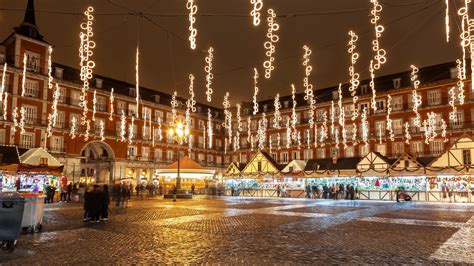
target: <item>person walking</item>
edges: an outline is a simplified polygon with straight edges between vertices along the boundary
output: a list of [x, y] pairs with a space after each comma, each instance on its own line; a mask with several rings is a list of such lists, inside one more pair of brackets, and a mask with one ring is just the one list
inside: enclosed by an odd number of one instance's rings
[[119, 184], [115, 184], [117, 185], [114, 185], [113, 191], [115, 202], [115, 207], [118, 208], [120, 207], [120, 205], [122, 198], [122, 186]]
[[83, 203], [83, 207], [84, 213], [83, 218], [83, 222], [86, 222], [90, 220], [90, 213], [91, 195], [88, 187], [85, 188]]
[[67, 202], [70, 202], [71, 200], [71, 196], [73, 191], [73, 187], [72, 182], [70, 182], [67, 187]]
[[195, 191], [195, 185], [193, 182], [191, 188], [192, 195], [194, 195]]
[[68, 193], [67, 189], [67, 185], [62, 183], [62, 181], [59, 188], [60, 190], [60, 201], [58, 202], [67, 202], [67, 193]]
[[345, 188], [344, 184], [341, 183], [339, 186], [339, 190], [340, 198], [343, 199], [344, 199]]
[[91, 193], [91, 202], [90, 206], [91, 214], [91, 223], [95, 223], [100, 222], [100, 216], [103, 203], [103, 194], [101, 190], [100, 189], [99, 185], [95, 184]]
[[101, 216], [101, 220], [104, 221], [108, 221], [108, 212], [110, 201], [109, 188], [107, 184], [106, 183], [103, 187], [102, 193], [102, 197]]
[[129, 193], [127, 184], [122, 184], [121, 194], [121, 198], [122, 202], [121, 201], [122, 208], [127, 207], [128, 203], [128, 197]]

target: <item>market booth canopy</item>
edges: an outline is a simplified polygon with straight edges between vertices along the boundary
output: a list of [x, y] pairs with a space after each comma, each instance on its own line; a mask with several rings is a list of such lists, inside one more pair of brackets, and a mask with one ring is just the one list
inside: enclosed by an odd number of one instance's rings
[[[212, 177], [216, 171], [210, 170], [205, 168], [187, 156], [185, 156], [180, 158], [179, 163], [180, 175], [186, 176], [186, 178], [193, 178]], [[165, 168], [156, 170], [155, 173], [160, 176], [172, 177], [173, 178], [177, 177], [178, 161], [176, 161]]]
[[284, 168], [284, 165], [279, 164], [266, 152], [258, 150], [254, 155], [249, 162], [242, 171], [242, 176], [261, 175], [272, 175], [279, 174], [280, 170]]
[[20, 156], [20, 164], [18, 170], [20, 172], [40, 173], [59, 174], [63, 171], [63, 165], [53, 156], [43, 148], [39, 147], [40, 148], [34, 148], [27, 151]]
[[226, 175], [239, 175], [244, 168], [245, 168], [245, 164], [237, 163], [232, 162], [228, 167], [225, 172]]
[[467, 137], [463, 137], [456, 141], [453, 145], [437, 158], [430, 164], [430, 168], [448, 169], [455, 170], [460, 170], [474, 168], [474, 160], [470, 159], [474, 157], [474, 139]]
[[17, 147], [18, 146], [0, 146], [0, 171], [4, 173], [16, 173], [18, 169], [19, 164], [21, 163], [20, 156], [22, 154], [27, 151], [26, 149], [22, 149]]

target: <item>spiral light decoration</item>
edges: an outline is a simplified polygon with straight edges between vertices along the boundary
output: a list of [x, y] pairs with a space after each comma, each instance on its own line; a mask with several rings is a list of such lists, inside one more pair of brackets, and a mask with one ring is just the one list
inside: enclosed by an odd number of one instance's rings
[[375, 62], [372, 67], [376, 70], [377, 70], [381, 67], [380, 66], [386, 63], [386, 52], [385, 50], [380, 48], [380, 44], [379, 39], [381, 38], [382, 34], [384, 31], [384, 26], [378, 24], [378, 23], [380, 19], [380, 14], [382, 10], [382, 5], [380, 5], [378, 0], [371, 0], [369, 1], [373, 4], [373, 8], [371, 11], [371, 15], [372, 17], [370, 21], [374, 26], [375, 33], [375, 37], [373, 41], [372, 42], [372, 48], [375, 53], [375, 54], [374, 58]]
[[20, 109], [20, 120], [19, 122], [20, 134], [24, 134], [25, 132], [25, 127], [24, 129], [25, 124], [26, 112], [25, 108], [22, 106]]
[[52, 135], [52, 127], [56, 126], [56, 125], [58, 114], [57, 106], [59, 101], [60, 93], [60, 89], [58, 84], [56, 82], [56, 87], [54, 92], [53, 95], [53, 100], [51, 108], [51, 112], [48, 116], [48, 122], [47, 133], [47, 137], [51, 137]]
[[390, 117], [392, 109], [391, 105], [392, 99], [392, 98], [389, 94], [387, 97], [387, 107], [386, 124], [386, 129], [388, 130], [390, 139], [392, 141], [394, 141], [393, 122], [392, 119]]
[[373, 64], [373, 60], [370, 60], [369, 70], [370, 76], [371, 79], [369, 83], [369, 87], [371, 88], [372, 94], [371, 103], [371, 107], [375, 113], [377, 110], [376, 101], [376, 97], [375, 80], [375, 75], [374, 71], [375, 71]]
[[366, 146], [368, 145], [369, 131], [369, 125], [367, 119], [367, 115], [365, 107], [362, 111], [361, 117], [362, 127], [362, 139]]
[[253, 24], [254, 26], [258, 26], [259, 25], [261, 20], [260, 17], [261, 17], [260, 10], [262, 9], [263, 5], [263, 1], [261, 0], [250, 0], [250, 4], [252, 5], [252, 9], [250, 13], [253, 19]]
[[84, 141], [88, 142], [87, 141], [89, 140], [90, 134], [91, 125], [90, 127], [90, 121], [88, 118], [85, 123], [86, 127], [86, 129], [84, 135]]
[[236, 104], [236, 112], [237, 122], [237, 126], [238, 132], [242, 132], [243, 129], [241, 115], [241, 106], [240, 104]]
[[328, 138], [328, 133], [327, 120], [328, 120], [327, 116], [327, 112], [326, 110], [323, 114], [323, 124], [321, 125], [320, 138], [320, 144], [322, 148], [325, 144], [325, 142]]
[[95, 89], [93, 93], [92, 110], [92, 121], [95, 121], [96, 108], [97, 102], [96, 90]]
[[457, 66], [457, 74], [458, 82], [457, 80], [458, 93], [457, 97], [458, 97], [460, 106], [461, 105], [463, 105], [465, 100], [464, 91], [464, 81], [466, 78], [466, 73], [463, 71], [465, 71], [462, 67], [462, 62], [458, 59], [456, 60]]
[[357, 89], [360, 83], [359, 79], [360, 77], [359, 73], [355, 73], [355, 64], [356, 64], [359, 57], [359, 53], [355, 52], [357, 40], [358, 40], [358, 36], [352, 31], [349, 31], [350, 41], [349, 39], [348, 47], [349, 45], [348, 52], [351, 57], [351, 64], [349, 68], [350, 82], [351, 86], [349, 88], [353, 101], [352, 121], [356, 121], [354, 120], [359, 116], [359, 112], [357, 106], [358, 96], [356, 95], [357, 93]]
[[280, 96], [277, 92], [275, 99], [274, 100], [274, 104], [273, 123], [273, 128], [278, 129], [280, 129], [280, 123], [282, 119], [280, 111], [281, 106], [280, 99], [279, 100]]
[[305, 93], [304, 100], [308, 101], [309, 103], [309, 111], [308, 109], [309, 118], [308, 122], [310, 126], [310, 128], [313, 128], [314, 124], [314, 116], [315, 104], [316, 102], [314, 98], [313, 86], [309, 81], [309, 76], [311, 75], [312, 67], [309, 63], [310, 59], [311, 58], [309, 58], [312, 52], [308, 46], [304, 44], [303, 48], [304, 50], [303, 61], [303, 65], [305, 68], [305, 76], [303, 80], [303, 84], [305, 88]]
[[196, 47], [196, 42], [197, 30], [194, 26], [194, 25], [196, 21], [195, 15], [197, 12], [198, 8], [196, 4], [195, 5], [194, 0], [188, 0], [186, 6], [186, 7], [189, 11], [188, 17], [189, 19], [189, 25], [188, 30], [189, 28], [189, 34], [190, 48], [194, 50]]
[[449, 112], [449, 120], [455, 122], [457, 121], [457, 108], [455, 105], [456, 100], [456, 96], [455, 87], [451, 87], [448, 92], [449, 97], [449, 101], [448, 102], [452, 109], [453, 110]]
[[421, 127], [421, 116], [418, 110], [422, 103], [422, 95], [418, 94], [417, 90], [420, 84], [420, 82], [418, 78], [418, 74], [419, 70], [416, 66], [412, 65], [411, 66], [412, 70], [411, 75], [411, 79], [414, 89], [412, 90], [412, 94], [413, 110], [416, 115], [414, 122], [414, 126], [419, 127]]
[[135, 84], [136, 96], [135, 94], [136, 100], [136, 111], [135, 115], [138, 119], [139, 115], [139, 99], [140, 95], [139, 88], [139, 48], [137, 45], [136, 53], [136, 57], [135, 74]]
[[126, 116], [124, 110], [122, 110], [121, 118], [120, 131], [121, 142], [125, 142], [126, 140]]
[[16, 128], [20, 125], [18, 125], [18, 107], [14, 107], [12, 115], [12, 119], [13, 125], [12, 129], [11, 129], [14, 134], [16, 132]]
[[296, 105], [297, 105], [296, 98], [296, 90], [294, 85], [292, 84], [291, 83], [292, 91], [292, 105], [291, 122], [292, 133], [293, 132], [292, 138], [295, 142], [297, 140], [297, 136], [296, 127], [297, 122]]
[[4, 93], [3, 102], [3, 119], [6, 120], [7, 120], [8, 104], [8, 93], [6, 92]]
[[25, 84], [26, 86], [26, 72], [27, 58], [26, 53], [24, 53], [23, 58], [23, 64], [22, 81], [22, 86], [21, 97], [24, 97], [25, 95], [26, 89]]
[[103, 141], [105, 140], [104, 134], [105, 130], [105, 122], [102, 120], [101, 119], [99, 123], [100, 131], [99, 136], [102, 142]]
[[207, 125], [208, 131], [207, 129], [208, 143], [208, 147], [211, 148], [212, 148], [213, 138], [212, 121], [212, 114], [210, 109], [208, 107], [208, 118]]
[[162, 129], [162, 122], [160, 116], [158, 119], [158, 133], [159, 139], [161, 142], [163, 138]]
[[[460, 35], [462, 51], [463, 56], [462, 59], [462, 72], [461, 72], [465, 80], [466, 74], [466, 50], [469, 49], [471, 57], [471, 73], [474, 73], [474, 44], [471, 31], [474, 27], [474, 21], [469, 18], [469, 13], [468, 4], [471, 3], [471, 0], [464, 0], [464, 6], [458, 9], [458, 14], [461, 18], [461, 31]], [[474, 83], [471, 82], [471, 91], [474, 91]], [[459, 75], [459, 70], [458, 73]]]
[[207, 74], [206, 75], [206, 89], [207, 87], [206, 93], [207, 97], [207, 101], [211, 103], [212, 99], [213, 90], [211, 86], [212, 84], [213, 76], [212, 69], [213, 53], [214, 49], [211, 46], [208, 50], [208, 55], [205, 59], [206, 65], [204, 69]]
[[268, 27], [267, 36], [268, 40], [264, 43], [264, 47], [267, 51], [265, 52], [267, 59], [263, 64], [265, 71], [265, 78], [269, 79], [274, 68], [274, 64], [275, 58], [272, 56], [275, 52], [275, 43], [279, 41], [279, 37], [276, 33], [279, 29], [279, 24], [275, 21], [276, 15], [273, 9], [268, 9], [267, 13], [268, 13], [267, 21]]
[[447, 137], [447, 124], [446, 122], [442, 117], [441, 122], [441, 135], [443, 138], [443, 142], [445, 143], [449, 141], [449, 139]]
[[256, 115], [258, 112], [259, 107], [257, 99], [257, 95], [259, 91], [259, 89], [257, 85], [258, 83], [258, 79], [259, 75], [257, 70], [258, 69], [254, 68], [254, 77], [253, 75], [254, 83], [254, 87], [253, 104], [253, 115]]
[[128, 131], [128, 143], [130, 146], [133, 142], [134, 134], [134, 124], [135, 116], [132, 116], [131, 119], [131, 123], [129, 124]]
[[406, 144], [410, 144], [411, 136], [409, 128], [409, 123], [407, 122], [404, 123], [405, 138], [405, 142]]
[[247, 118], [247, 142], [250, 142], [251, 130], [251, 119], [249, 115]]
[[73, 116], [71, 120], [71, 126], [69, 136], [72, 138], [70, 139], [75, 139], [77, 131], [77, 120], [75, 116]]
[[79, 50], [80, 64], [81, 71], [80, 72], [80, 78], [83, 83], [82, 90], [82, 94], [80, 97], [80, 106], [83, 107], [83, 114], [81, 119], [81, 123], [83, 126], [86, 122], [88, 109], [87, 106], [87, 92], [89, 89], [89, 80], [93, 78], [93, 69], [95, 66], [95, 62], [91, 58], [93, 54], [93, 50], [97, 44], [92, 40], [93, 34], [93, 24], [94, 16], [91, 14], [94, 12], [94, 8], [91, 6], [89, 6], [84, 13], [85, 17], [85, 21], [81, 23], [80, 28], [81, 28], [80, 37], [80, 46]]
[[346, 129], [345, 126], [345, 115], [344, 108], [342, 104], [342, 85], [340, 82], [338, 89], [338, 101], [339, 117], [338, 122], [341, 127], [341, 132], [344, 149], [348, 148], [347, 147]]
[[286, 121], [286, 148], [289, 149], [291, 144], [292, 144], [292, 133], [290, 125], [290, 121], [288, 118]]
[[6, 77], [7, 63], [5, 62], [3, 67], [3, 71], [2, 75], [0, 91], [0, 108], [3, 104], [3, 96], [6, 91], [5, 88], [6, 81]]
[[174, 91], [173, 95], [172, 96], [170, 104], [171, 104], [172, 110], [172, 122], [171, 120], [170, 125], [174, 125], [175, 121], [176, 123], [177, 115], [177, 109], [178, 105], [177, 96], [177, 91]]
[[281, 150], [281, 136], [279, 131], [277, 134], [277, 149], [280, 150]]
[[52, 46], [48, 46], [48, 89], [52, 89], [53, 87], [53, 83], [52, 85], [53, 80], [52, 73], [52, 54], [53, 50]]
[[112, 121], [113, 121], [114, 107], [114, 97], [113, 92], [114, 94], [114, 88], [111, 88], [111, 91], [109, 99], [110, 103], [110, 111], [109, 120]]

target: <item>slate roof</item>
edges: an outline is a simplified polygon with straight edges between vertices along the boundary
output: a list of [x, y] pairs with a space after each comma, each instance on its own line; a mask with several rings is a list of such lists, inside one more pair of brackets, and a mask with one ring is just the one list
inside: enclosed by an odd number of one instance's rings
[[[307, 165], [306, 163], [305, 171], [326, 170], [354, 170], [357, 168], [357, 164], [359, 163], [362, 158], [360, 157], [351, 157], [349, 158], [338, 158], [336, 164], [333, 163], [333, 159], [332, 158], [322, 159], [312, 159], [308, 160]], [[318, 170], [318, 166], [319, 164], [319, 168]]]
[[260, 151], [265, 157], [268, 161], [272, 163], [279, 171], [283, 170], [286, 165], [287, 164], [279, 164], [276, 160], [275, 161], [271, 155], [264, 151]]
[[0, 164], [20, 164], [21, 160], [20, 161], [20, 156], [25, 153], [28, 149], [20, 148], [16, 146], [0, 146], [0, 158], [1, 156]]

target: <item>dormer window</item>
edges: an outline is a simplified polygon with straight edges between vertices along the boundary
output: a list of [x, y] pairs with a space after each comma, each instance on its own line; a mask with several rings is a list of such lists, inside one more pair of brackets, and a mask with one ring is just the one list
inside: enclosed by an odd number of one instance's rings
[[289, 101], [284, 101], [284, 108], [287, 109], [289, 108]]
[[155, 103], [160, 103], [160, 95], [154, 95], [154, 99]]
[[131, 88], [130, 86], [129, 91], [129, 96], [134, 97], [136, 96], [136, 92], [135, 88]]
[[397, 89], [401, 87], [401, 78], [397, 78], [392, 80], [393, 82], [393, 88]]
[[362, 95], [367, 94], [368, 94], [368, 85], [366, 84], [362, 85], [361, 86], [361, 93]]
[[55, 77], [58, 79], [63, 79], [63, 69], [58, 67], [56, 67], [55, 70]]
[[103, 86], [103, 80], [98, 78], [95, 79], [96, 83], [96, 88], [97, 88], [101, 89]]
[[454, 68], [450, 68], [450, 78], [452, 79], [456, 79], [458, 75], [458, 71], [457, 67], [452, 67]]
[[201, 113], [202, 111], [202, 107], [201, 106], [197, 106], [197, 113]]
[[332, 91], [332, 99], [334, 100], [338, 99], [339, 93], [338, 95], [338, 91]]
[[263, 106], [263, 112], [267, 112], [268, 110], [268, 106], [269, 105], [265, 104]]

